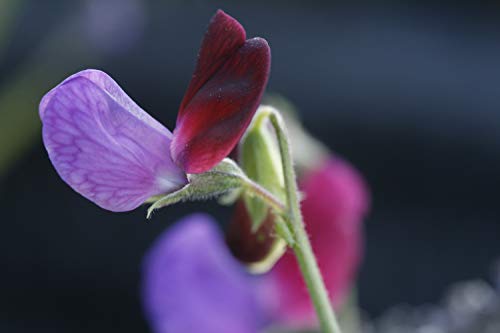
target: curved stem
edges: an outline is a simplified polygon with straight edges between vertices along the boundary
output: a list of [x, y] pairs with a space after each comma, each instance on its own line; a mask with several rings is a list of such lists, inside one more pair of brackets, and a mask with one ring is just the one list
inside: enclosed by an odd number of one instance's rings
[[290, 224], [288, 223], [287, 210], [287, 206], [279, 199], [266, 189], [259, 184], [250, 179], [246, 177], [241, 179], [244, 187], [247, 192], [247, 194], [251, 194], [257, 197], [270, 207], [276, 215], [275, 223], [277, 232], [286, 242], [289, 246], [293, 246], [296, 242]]
[[285, 182], [285, 186], [287, 193], [287, 202], [288, 214], [295, 238], [296, 243], [292, 246], [300, 268], [318, 317], [322, 332], [329, 333], [341, 333], [341, 331], [336, 318], [322, 277], [308, 237], [305, 229], [300, 207], [295, 172], [293, 168], [292, 160], [289, 146], [289, 142], [281, 116], [271, 108], [269, 111], [269, 118], [276, 132], [279, 144], [283, 167]]
[[262, 200], [273, 209], [277, 211], [281, 216], [287, 213], [287, 206], [283, 203], [270, 192], [266, 189], [257, 183], [246, 177], [242, 179], [243, 185], [246, 191], [257, 197], [258, 197]]

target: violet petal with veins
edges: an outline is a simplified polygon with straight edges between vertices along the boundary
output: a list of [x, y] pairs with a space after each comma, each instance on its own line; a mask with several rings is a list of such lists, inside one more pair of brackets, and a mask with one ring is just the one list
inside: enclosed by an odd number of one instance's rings
[[136, 208], [151, 196], [168, 193], [181, 187], [188, 182], [185, 173], [173, 163], [170, 154], [171, 132], [150, 116], [128, 97], [118, 85], [105, 73], [95, 70], [86, 70], [71, 76], [51, 91], [41, 100], [39, 113], [43, 123], [43, 140], [51, 161], [62, 179], [76, 191], [99, 206], [112, 211], [127, 211]]

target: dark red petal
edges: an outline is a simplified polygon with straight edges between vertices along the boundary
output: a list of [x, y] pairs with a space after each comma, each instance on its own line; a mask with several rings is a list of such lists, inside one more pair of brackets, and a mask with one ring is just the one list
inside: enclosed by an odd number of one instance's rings
[[257, 263], [265, 259], [272, 250], [273, 245], [276, 240], [274, 228], [274, 217], [270, 211], [265, 220], [256, 232], [252, 232], [252, 222], [247, 209], [243, 200], [239, 200], [236, 204], [231, 221], [228, 226], [226, 234], [226, 242], [230, 250], [235, 257], [242, 262], [248, 264]]
[[270, 50], [266, 41], [261, 38], [253, 38], [245, 42], [199, 90], [187, 104], [184, 110], [179, 114], [173, 140], [171, 146], [171, 151], [174, 161], [188, 173], [200, 173], [209, 170], [229, 154], [238, 142], [249, 124], [259, 104], [268, 79], [270, 67]]
[[244, 28], [233, 18], [222, 11], [218, 10], [211, 20], [201, 46], [195, 70], [180, 107], [178, 118], [182, 117], [186, 106], [198, 91], [215, 73], [224, 63], [230, 57], [245, 43], [246, 35]]

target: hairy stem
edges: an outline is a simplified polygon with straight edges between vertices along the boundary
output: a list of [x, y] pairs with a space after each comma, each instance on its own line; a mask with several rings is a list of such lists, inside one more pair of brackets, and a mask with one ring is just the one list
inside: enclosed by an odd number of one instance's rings
[[336, 318], [322, 277], [308, 237], [305, 228], [300, 208], [296, 178], [291, 156], [289, 141], [283, 121], [279, 113], [270, 108], [269, 113], [269, 118], [276, 132], [279, 144], [283, 167], [286, 193], [287, 193], [287, 205], [289, 220], [295, 239], [295, 244], [292, 246], [317, 314], [322, 331], [326, 333], [341, 333], [341, 331]]
[[283, 203], [270, 192], [266, 189], [257, 183], [248, 178], [244, 178], [246, 179], [242, 179], [243, 185], [246, 191], [250, 194], [255, 196], [262, 200], [269, 206], [281, 215], [286, 214], [287, 208], [285, 204]]

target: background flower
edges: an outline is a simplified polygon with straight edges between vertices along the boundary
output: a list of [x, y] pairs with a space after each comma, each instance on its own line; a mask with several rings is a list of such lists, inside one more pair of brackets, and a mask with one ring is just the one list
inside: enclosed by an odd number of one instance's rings
[[142, 295], [146, 317], [155, 333], [199, 332], [212, 333], [257, 333], [267, 322], [267, 310], [259, 297], [257, 286], [257, 278], [246, 273], [244, 269], [229, 253], [214, 220], [206, 215], [194, 214], [183, 219], [158, 238], [144, 259], [143, 268]]
[[[338, 158], [331, 158], [306, 174], [300, 182], [300, 188], [305, 197], [301, 204], [306, 230], [310, 237], [310, 241], [332, 301], [336, 306], [340, 305], [354, 285], [362, 254], [363, 246], [363, 220], [368, 211], [370, 198], [365, 182], [359, 173], [348, 163]], [[299, 269], [292, 251], [288, 250], [271, 271], [269, 275], [269, 282], [274, 285], [270, 289], [276, 290], [276, 307], [277, 315], [282, 322], [294, 326], [309, 325], [314, 324], [315, 316], [313, 308]]]

